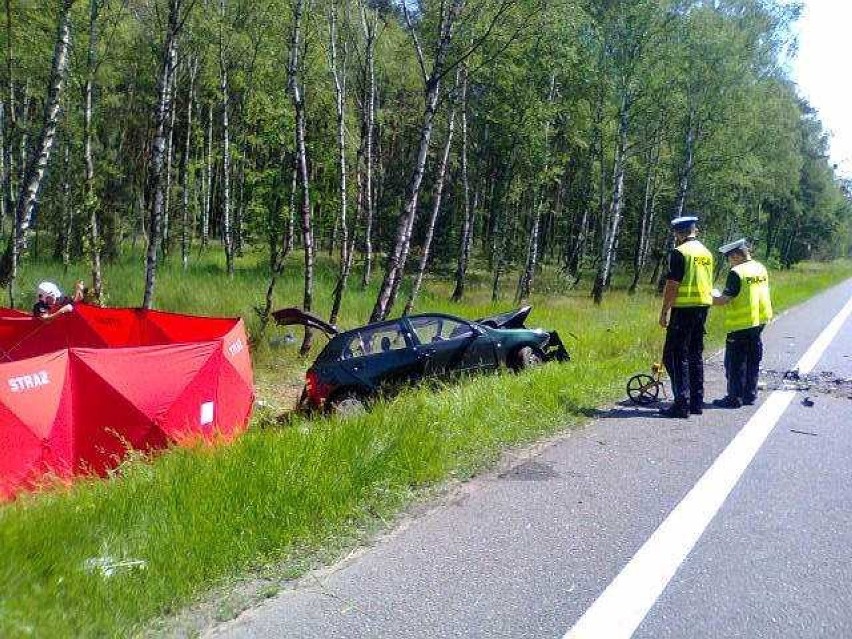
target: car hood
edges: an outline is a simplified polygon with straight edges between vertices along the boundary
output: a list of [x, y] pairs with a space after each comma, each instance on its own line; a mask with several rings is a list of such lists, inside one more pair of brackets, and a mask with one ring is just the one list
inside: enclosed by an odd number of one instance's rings
[[333, 337], [339, 333], [337, 328], [320, 318], [312, 314], [295, 307], [278, 309], [271, 314], [278, 325], [301, 325], [319, 330], [326, 334], [329, 338]]
[[538, 341], [547, 340], [550, 334], [548, 331], [540, 328], [509, 328], [489, 329], [490, 333], [504, 340], [533, 340]]
[[526, 328], [524, 324], [532, 309], [531, 304], [523, 307], [504, 313], [487, 317], [477, 320], [477, 323], [491, 328], [502, 329], [522, 329]]

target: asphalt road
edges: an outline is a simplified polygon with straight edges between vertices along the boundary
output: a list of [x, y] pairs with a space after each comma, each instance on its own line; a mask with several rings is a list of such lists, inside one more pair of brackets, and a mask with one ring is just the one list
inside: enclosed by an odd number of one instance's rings
[[[441, 505], [409, 521], [365, 551], [329, 570], [308, 575], [260, 606], [208, 632], [208, 637], [381, 638], [564, 637], [600, 597], [636, 554], [682, 501], [739, 432], [763, 417], [769, 407], [759, 405], [738, 410], [709, 409], [690, 420], [664, 420], [643, 409], [616, 405], [589, 426], [525, 453], [509, 467], [463, 485]], [[765, 330], [766, 401], [776, 387], [794, 388], [779, 394], [786, 408], [718, 510], [709, 513], [709, 523], [668, 581], [662, 578], [659, 597], [653, 595], [624, 637], [852, 637], [852, 381], [852, 342], [852, 319], [847, 319], [807, 378], [785, 382], [780, 373], [793, 367], [852, 296], [852, 279], [780, 317]], [[715, 355], [707, 364], [709, 399], [723, 394], [721, 356]], [[610, 639], [616, 635], [592, 627], [580, 636]], [[614, 610], [633, 601], [616, 599]], [[648, 594], [640, 580], [634, 592]]]

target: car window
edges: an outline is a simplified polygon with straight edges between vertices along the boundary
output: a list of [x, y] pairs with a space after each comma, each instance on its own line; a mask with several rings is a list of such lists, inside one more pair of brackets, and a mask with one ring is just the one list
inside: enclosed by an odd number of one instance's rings
[[438, 316], [424, 316], [410, 319], [411, 325], [421, 344], [425, 344], [434, 343], [446, 340], [466, 338], [473, 334], [472, 328], [467, 323], [452, 319]]
[[380, 327], [358, 331], [352, 334], [347, 341], [343, 350], [343, 359], [378, 354], [408, 348], [405, 338], [398, 324], [393, 324]]

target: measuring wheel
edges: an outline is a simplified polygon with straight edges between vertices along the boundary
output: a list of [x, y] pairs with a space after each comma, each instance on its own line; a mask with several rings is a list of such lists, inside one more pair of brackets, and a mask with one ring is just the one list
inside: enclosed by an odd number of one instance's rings
[[627, 393], [630, 400], [637, 404], [644, 405], [653, 403], [658, 400], [661, 382], [647, 374], [637, 374], [630, 378], [627, 384]]

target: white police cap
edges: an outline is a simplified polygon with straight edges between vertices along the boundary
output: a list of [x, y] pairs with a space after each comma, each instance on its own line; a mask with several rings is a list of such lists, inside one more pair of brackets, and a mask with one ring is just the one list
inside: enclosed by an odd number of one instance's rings
[[746, 238], [742, 238], [726, 244], [722, 246], [718, 249], [720, 253], [727, 255], [729, 253], [735, 250], [748, 250], [748, 242]]
[[676, 218], [671, 221], [672, 228], [679, 230], [688, 227], [693, 224], [697, 223], [699, 217], [691, 215], [687, 215]]

